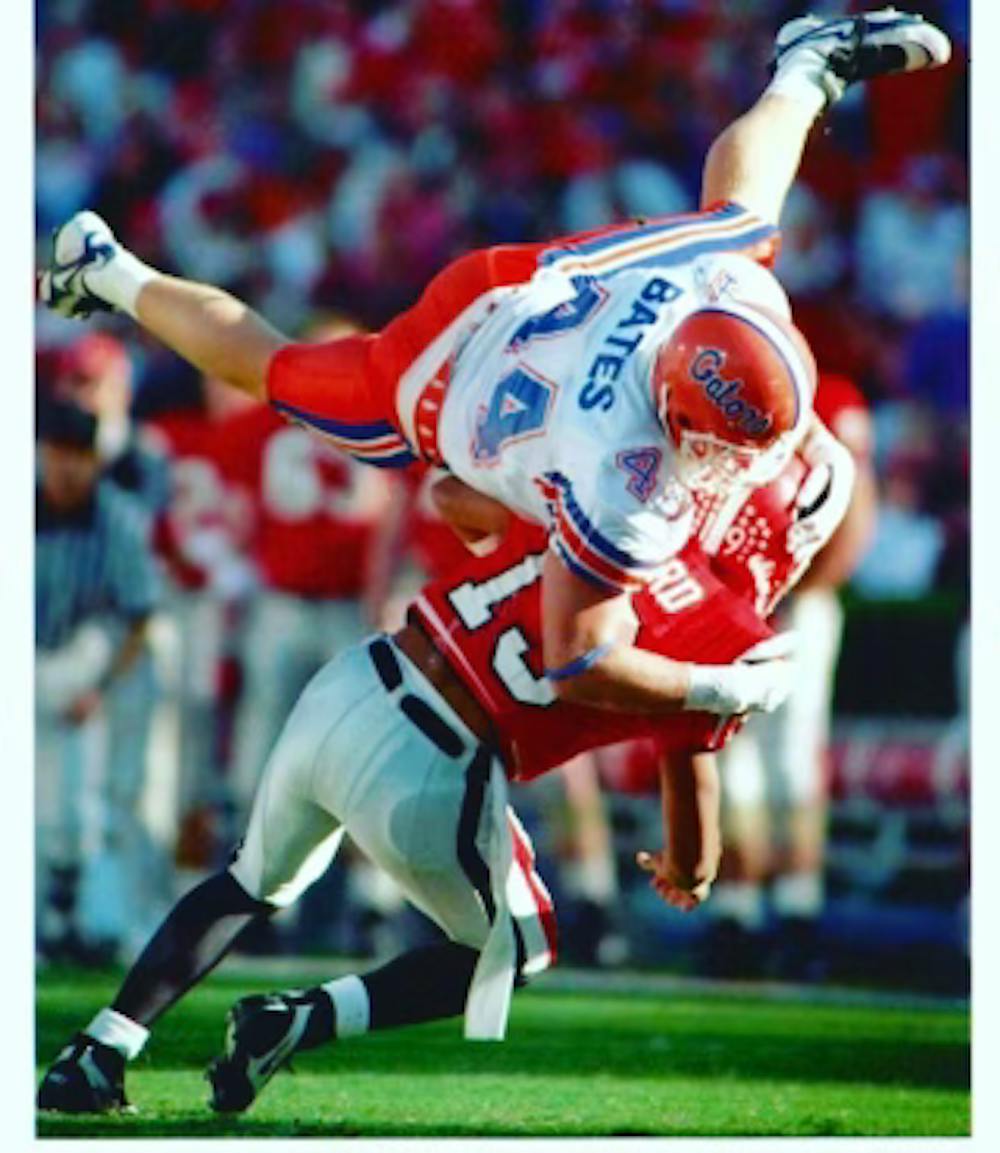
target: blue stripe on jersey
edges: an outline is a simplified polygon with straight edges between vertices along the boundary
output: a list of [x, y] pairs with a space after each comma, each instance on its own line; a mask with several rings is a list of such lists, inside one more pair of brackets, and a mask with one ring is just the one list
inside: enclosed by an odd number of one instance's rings
[[553, 536], [551, 540], [559, 557], [569, 570], [582, 579], [601, 588], [608, 589], [620, 590], [620, 586], [616, 585], [604, 577], [597, 574], [584, 566], [575, 558], [561, 538]]
[[686, 263], [700, 256], [717, 252], [732, 252], [742, 248], [750, 247], [775, 235], [778, 230], [769, 224], [748, 232], [731, 235], [722, 238], [693, 241], [673, 249], [640, 257], [596, 274], [597, 276], [608, 275], [627, 269], [643, 267], [655, 268]]
[[418, 457], [398, 430], [389, 421], [351, 424], [313, 415], [286, 402], [272, 401], [272, 407], [283, 414], [318, 432], [333, 438], [334, 447], [362, 463], [378, 468], [403, 468], [417, 461]]
[[582, 674], [590, 669], [612, 650], [615, 646], [613, 642], [607, 642], [595, 647], [558, 668], [545, 670], [545, 676], [550, 681], [563, 681]]
[[541, 258], [541, 263], [546, 264], [565, 255], [593, 255], [619, 244], [630, 243], [639, 239], [689, 228], [699, 223], [706, 224], [718, 222], [743, 215], [750, 216], [746, 209], [735, 203], [730, 203], [709, 212], [682, 214], [642, 225], [637, 224], [631, 228], [611, 228], [607, 233], [582, 242], [577, 242], [545, 252]]
[[606, 560], [626, 570], [637, 569], [648, 569], [657, 567], [656, 562], [643, 562], [619, 548], [595, 527], [580, 507], [573, 494], [571, 483], [561, 473], [548, 473], [545, 477], [550, 480], [559, 488], [561, 502], [570, 519], [587, 544]]
[[392, 436], [405, 443], [399, 431], [388, 421], [364, 423], [346, 423], [318, 416], [281, 401], [272, 401], [272, 406], [277, 410], [295, 419], [321, 430], [343, 438], [361, 442]]
[[[372, 467], [389, 469], [404, 468], [415, 462], [419, 459], [413, 452], [406, 448], [402, 449], [390, 456], [376, 457], [351, 455], [361, 463]], [[349, 449], [341, 447], [340, 452], [350, 453]]]

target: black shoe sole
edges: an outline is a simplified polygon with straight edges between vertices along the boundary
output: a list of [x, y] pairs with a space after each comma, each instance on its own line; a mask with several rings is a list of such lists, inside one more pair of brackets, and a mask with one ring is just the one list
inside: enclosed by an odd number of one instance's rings
[[232, 1114], [245, 1112], [256, 1098], [256, 1093], [245, 1072], [226, 1058], [217, 1058], [208, 1068], [205, 1075], [212, 1088], [212, 1096], [209, 1103], [210, 1107], [214, 1112], [222, 1114]]

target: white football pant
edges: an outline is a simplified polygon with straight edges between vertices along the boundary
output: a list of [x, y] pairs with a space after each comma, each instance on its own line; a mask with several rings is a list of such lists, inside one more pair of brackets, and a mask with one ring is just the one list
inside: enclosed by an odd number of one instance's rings
[[[450, 939], [481, 951], [466, 1010], [467, 1036], [503, 1037], [515, 967], [528, 974], [548, 967], [554, 954], [554, 922], [550, 897], [535, 871], [531, 844], [507, 802], [507, 781], [499, 761], [480, 743], [417, 668], [385, 637], [338, 654], [313, 678], [290, 715], [264, 771], [245, 836], [230, 868], [236, 880], [253, 896], [280, 907], [289, 905], [328, 868], [346, 831], [365, 854], [394, 879], [412, 903], [440, 926]], [[428, 711], [433, 715], [422, 729], [410, 716]], [[388, 675], [377, 672], [374, 651], [378, 651]]]

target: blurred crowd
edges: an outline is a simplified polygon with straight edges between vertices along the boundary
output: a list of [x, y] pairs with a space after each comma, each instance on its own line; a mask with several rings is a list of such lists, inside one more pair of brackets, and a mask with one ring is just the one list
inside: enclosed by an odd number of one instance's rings
[[[689, 209], [697, 200], [701, 163], [714, 134], [759, 94], [774, 29], [802, 6], [774, 0], [708, 4], [674, 0], [49, 0], [37, 8], [37, 232], [40, 258], [52, 228], [82, 206], [97, 210], [142, 258], [163, 269], [228, 287], [293, 334], [318, 337], [347, 322], [373, 329], [412, 302], [435, 271], [470, 246], [559, 235], [627, 217]], [[238, 826], [272, 737], [303, 682], [332, 650], [398, 614], [398, 600], [455, 547], [412, 481], [360, 469], [261, 409], [246, 406], [113, 318], [89, 332], [40, 310], [36, 327], [39, 411], [68, 403], [96, 417], [93, 430], [39, 420], [41, 441], [96, 456], [95, 486], [115, 484], [144, 508], [158, 583], [143, 610], [148, 661], [134, 655], [114, 681], [146, 701], [147, 758], [157, 760], [156, 789], [122, 803], [152, 807], [153, 836], [141, 849], [206, 867]], [[960, 619], [967, 610], [969, 437], [967, 6], [959, 0], [910, 5], [941, 23], [957, 43], [952, 64], [938, 72], [855, 88], [815, 137], [786, 212], [778, 271], [823, 370], [852, 380], [870, 408], [878, 499], [877, 526], [850, 584], [859, 599], [913, 602], [944, 596]], [[56, 913], [117, 881], [77, 877], [71, 860], [39, 899], [49, 905], [52, 941], [69, 931]], [[54, 724], [98, 775], [106, 754], [78, 751], [80, 731], [113, 721], [111, 704], [69, 721], [56, 709]], [[140, 936], [159, 907], [137, 891], [134, 917], [90, 935]], [[598, 866], [591, 887], [602, 901], [614, 884]], [[147, 878], [170, 873], [147, 862]]]

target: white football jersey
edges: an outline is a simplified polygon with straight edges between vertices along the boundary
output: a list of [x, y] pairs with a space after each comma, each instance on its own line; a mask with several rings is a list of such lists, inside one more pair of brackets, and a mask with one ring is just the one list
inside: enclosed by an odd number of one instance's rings
[[[616, 252], [629, 246], [613, 239], [547, 252], [531, 281], [505, 292], [456, 354], [438, 432], [442, 457], [461, 480], [549, 529], [551, 545], [574, 572], [614, 588], [634, 588], [681, 548], [692, 530], [692, 505], [683, 489], [671, 483], [672, 445], [657, 417], [651, 386], [652, 364], [659, 346], [691, 311], [724, 298], [764, 305], [788, 317], [788, 301], [774, 277], [755, 261], [718, 243], [706, 246], [660, 239], [654, 252], [645, 252], [632, 236], [630, 254]], [[743, 230], [729, 247], [746, 249], [752, 224], [759, 237], [762, 222], [739, 209]]]

